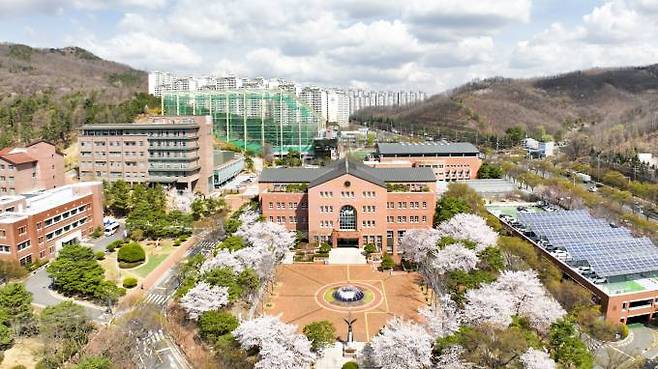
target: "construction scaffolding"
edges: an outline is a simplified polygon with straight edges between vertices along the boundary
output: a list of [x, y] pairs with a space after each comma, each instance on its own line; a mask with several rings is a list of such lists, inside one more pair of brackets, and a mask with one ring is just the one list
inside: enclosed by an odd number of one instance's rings
[[177, 92], [165, 92], [161, 98], [162, 115], [180, 116], [185, 115], [212, 115], [214, 135], [220, 140], [232, 143], [243, 149], [259, 153], [266, 145], [271, 146], [273, 154], [282, 155], [293, 149], [307, 154], [312, 151], [313, 141], [324, 127], [322, 119], [307, 105], [302, 102], [293, 94], [280, 90], [244, 90]]

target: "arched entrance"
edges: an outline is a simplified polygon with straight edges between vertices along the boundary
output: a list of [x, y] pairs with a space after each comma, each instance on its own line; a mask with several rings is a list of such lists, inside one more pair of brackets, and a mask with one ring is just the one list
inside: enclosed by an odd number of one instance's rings
[[[344, 232], [351, 233], [356, 231], [357, 227], [357, 213], [355, 208], [349, 205], [344, 205], [346, 206], [341, 207], [339, 214], [339, 229], [341, 233]], [[337, 247], [359, 247], [359, 241], [358, 237], [339, 237], [337, 240]]]

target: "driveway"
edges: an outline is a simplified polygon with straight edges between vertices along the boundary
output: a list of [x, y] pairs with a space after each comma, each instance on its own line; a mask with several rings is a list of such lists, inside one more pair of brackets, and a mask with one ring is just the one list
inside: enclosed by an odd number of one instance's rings
[[107, 245], [108, 245], [114, 241], [124, 239], [125, 225], [124, 223], [120, 222], [119, 230], [112, 235], [108, 237], [103, 236], [95, 240], [90, 240], [84, 243], [91, 245], [91, 248], [95, 251], [105, 251]]
[[629, 336], [625, 339], [619, 342], [604, 344], [596, 353], [596, 361], [599, 367], [609, 368], [630, 364], [630, 361], [635, 361], [635, 357], [642, 356], [649, 359], [652, 359], [658, 356], [658, 329], [640, 324], [631, 324], [629, 327]]

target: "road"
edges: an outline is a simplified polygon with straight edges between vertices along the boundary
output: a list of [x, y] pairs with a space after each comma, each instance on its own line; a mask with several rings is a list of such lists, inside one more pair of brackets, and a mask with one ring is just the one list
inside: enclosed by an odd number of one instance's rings
[[[152, 329], [147, 333], [148, 338], [140, 342], [139, 353], [139, 364], [142, 369], [192, 369], [191, 365], [173, 340], [166, 332], [161, 329]], [[142, 303], [154, 307], [160, 311], [166, 319], [166, 306], [173, 296], [180, 283], [178, 276], [170, 269], [162, 276], [146, 294]], [[186, 257], [192, 256], [201, 253], [207, 254], [212, 251], [215, 244], [224, 238], [223, 230], [219, 232], [212, 233], [206, 232], [199, 235], [200, 241], [188, 250]]]

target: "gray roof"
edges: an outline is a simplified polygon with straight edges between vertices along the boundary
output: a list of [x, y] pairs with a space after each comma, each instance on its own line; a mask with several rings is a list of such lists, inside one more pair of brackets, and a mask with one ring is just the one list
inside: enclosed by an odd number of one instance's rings
[[436, 178], [431, 168], [422, 167], [414, 168], [373, 168], [356, 161], [341, 159], [326, 167], [316, 168], [264, 168], [259, 178], [259, 182], [264, 183], [309, 183], [309, 187], [312, 187], [347, 174], [349, 174], [364, 180], [383, 187], [386, 183], [403, 182], [435, 182]]
[[433, 143], [377, 143], [377, 154], [382, 155], [421, 155], [425, 154], [430, 155], [469, 154], [478, 154], [479, 150], [473, 144], [466, 142], [452, 143], [437, 142]]

